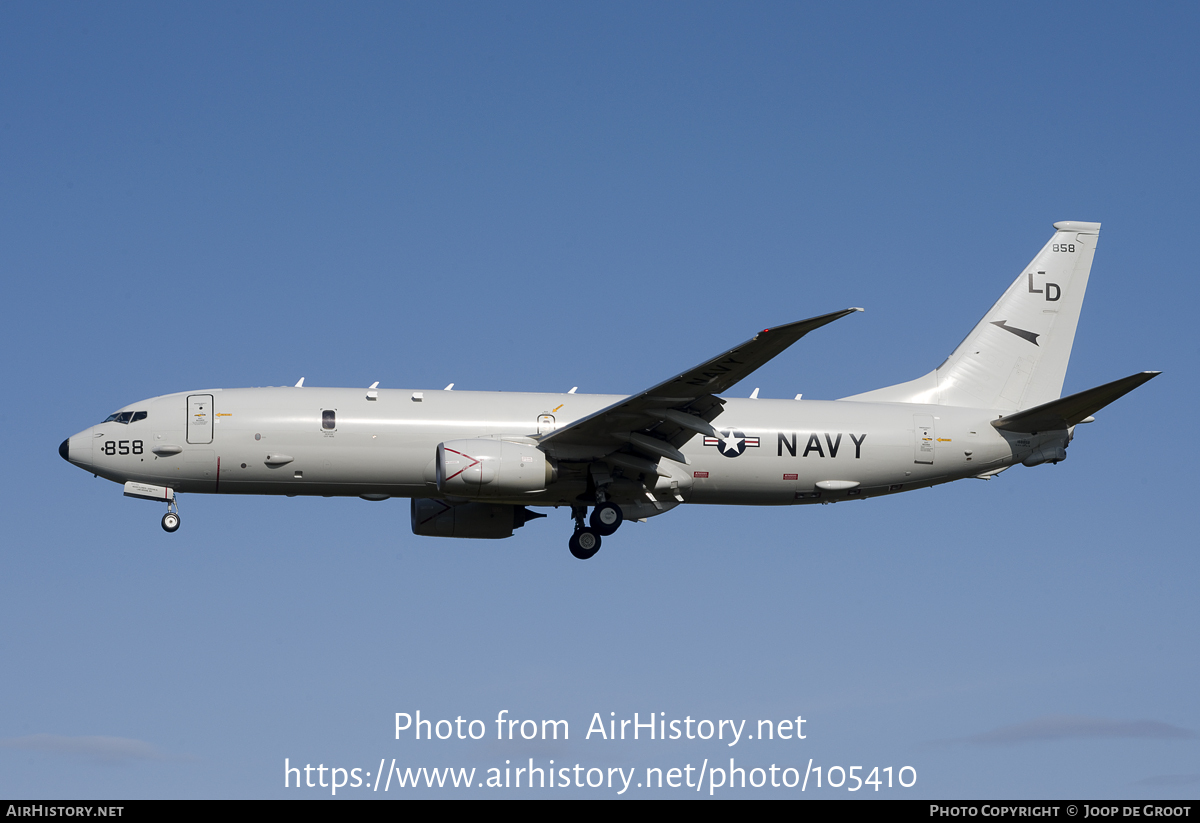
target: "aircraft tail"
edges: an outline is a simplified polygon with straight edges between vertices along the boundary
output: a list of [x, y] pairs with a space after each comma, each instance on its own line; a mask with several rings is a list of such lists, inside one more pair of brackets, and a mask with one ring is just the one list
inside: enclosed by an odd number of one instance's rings
[[916, 380], [844, 398], [855, 401], [928, 403], [1015, 411], [1030, 408], [1060, 397], [1098, 238], [1100, 223], [1064, 221], [1055, 223], [1056, 233], [941, 366]]

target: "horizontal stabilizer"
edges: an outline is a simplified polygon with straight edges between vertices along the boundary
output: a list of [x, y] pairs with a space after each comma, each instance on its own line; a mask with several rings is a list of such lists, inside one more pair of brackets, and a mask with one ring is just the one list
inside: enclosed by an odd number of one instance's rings
[[1002, 417], [990, 423], [995, 428], [1006, 431], [1024, 433], [1047, 431], [1064, 428], [1080, 423], [1093, 414], [1161, 373], [1156, 370], [1139, 373], [1081, 392]]

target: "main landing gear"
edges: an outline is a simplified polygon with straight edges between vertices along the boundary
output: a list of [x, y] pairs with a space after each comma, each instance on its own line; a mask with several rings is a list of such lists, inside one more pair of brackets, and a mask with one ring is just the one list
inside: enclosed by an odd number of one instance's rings
[[569, 542], [569, 547], [573, 556], [581, 560], [588, 560], [597, 553], [601, 545], [601, 535], [593, 528], [580, 528], [575, 531]]
[[163, 530], [169, 533], [173, 533], [179, 529], [181, 521], [178, 511], [178, 504], [173, 498], [168, 504], [168, 511], [162, 518], [161, 523]]
[[588, 526], [584, 527], [584, 517], [587, 510], [587, 506], [576, 506], [572, 508], [572, 514], [575, 521], [575, 530], [569, 542], [570, 553], [579, 560], [587, 560], [594, 556], [600, 549], [603, 536], [608, 536], [616, 532], [623, 521], [623, 515], [619, 506], [611, 502], [602, 502], [593, 509]]
[[604, 502], [594, 508], [588, 524], [602, 536], [608, 536], [616, 532], [623, 521], [623, 515], [620, 507], [611, 502]]

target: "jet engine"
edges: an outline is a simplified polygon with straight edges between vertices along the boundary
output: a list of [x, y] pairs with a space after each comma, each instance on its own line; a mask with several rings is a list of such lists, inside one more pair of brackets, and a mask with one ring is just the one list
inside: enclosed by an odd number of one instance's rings
[[488, 539], [500, 539], [512, 536], [513, 531], [532, 519], [547, 516], [515, 505], [464, 502], [456, 504], [441, 500], [421, 498], [414, 498], [411, 502], [411, 521], [414, 534], [426, 536]]
[[499, 440], [481, 439], [471, 439], [442, 442], [437, 448], [435, 471], [437, 488], [444, 494], [469, 498], [506, 497], [544, 490], [557, 478], [555, 466], [544, 453], [532, 445]]

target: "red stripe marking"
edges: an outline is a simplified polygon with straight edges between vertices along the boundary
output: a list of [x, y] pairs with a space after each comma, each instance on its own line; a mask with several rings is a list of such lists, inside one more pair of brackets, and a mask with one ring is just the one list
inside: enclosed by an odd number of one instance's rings
[[448, 451], [458, 455], [474, 462], [450, 476], [443, 479], [443, 482], [447, 482], [468, 469], [480, 464], [480, 461], [470, 456], [452, 449], [447, 448], [443, 451]]

